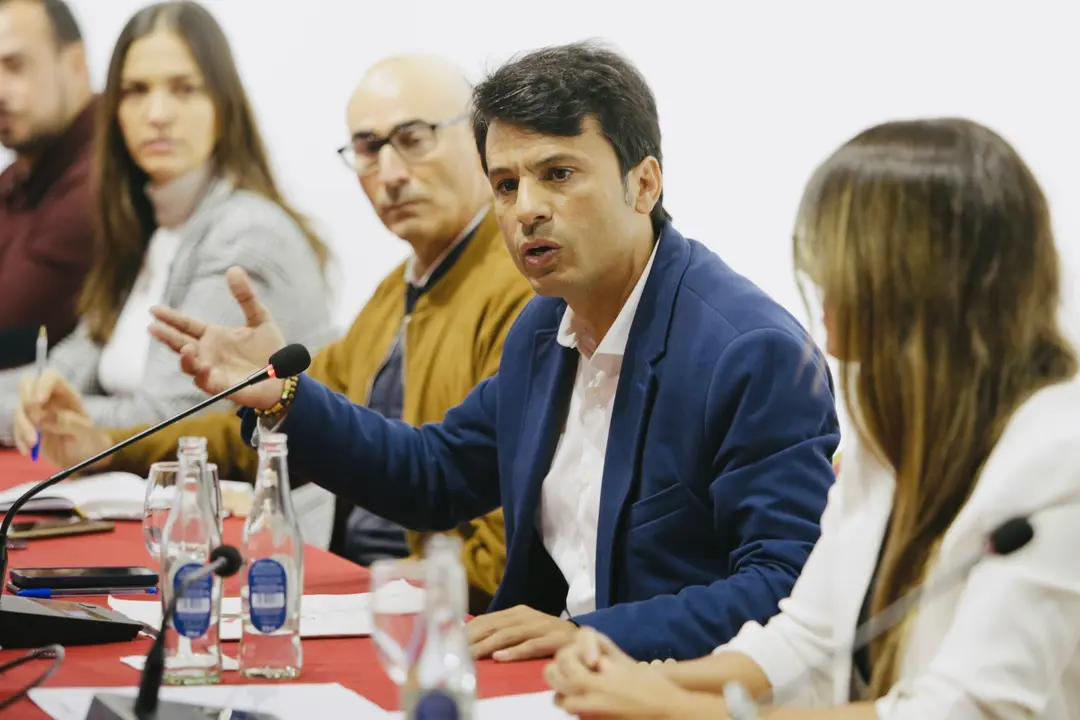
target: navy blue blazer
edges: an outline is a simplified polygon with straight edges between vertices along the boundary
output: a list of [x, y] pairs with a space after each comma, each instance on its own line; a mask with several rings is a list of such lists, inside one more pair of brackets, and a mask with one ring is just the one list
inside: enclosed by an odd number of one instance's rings
[[[733, 637], [746, 621], [766, 622], [790, 591], [820, 533], [819, 522], [834, 475], [831, 459], [840, 438], [831, 377], [826, 363], [798, 322], [747, 279], [737, 274], [702, 244], [684, 238], [670, 224], [666, 225], [631, 328], [616, 395], [603, 474], [596, 554], [596, 611], [572, 619], [580, 625], [596, 627], [636, 659], [700, 657]], [[556, 335], [566, 304], [560, 299], [537, 297], [526, 306], [508, 335], [497, 375], [481, 383], [440, 422], [416, 428], [356, 405], [305, 375], [300, 380], [293, 404], [280, 430], [288, 435], [290, 462], [307, 477], [381, 516], [416, 530], [446, 530], [503, 506], [507, 537], [507, 566], [491, 610], [524, 604], [554, 615], [564, 611], [568, 584], [542, 545], [537, 522], [541, 488], [565, 421], [579, 353], [557, 343]], [[244, 410], [244, 433], [250, 443], [255, 416]]]

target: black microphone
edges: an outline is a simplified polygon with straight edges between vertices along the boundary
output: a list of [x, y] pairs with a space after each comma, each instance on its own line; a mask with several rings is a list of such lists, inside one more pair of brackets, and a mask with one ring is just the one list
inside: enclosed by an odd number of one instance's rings
[[240, 390], [268, 379], [275, 378], [279, 379], [292, 377], [305, 371], [310, 365], [311, 357], [306, 347], [300, 344], [291, 344], [275, 352], [269, 359], [267, 366], [248, 377], [244, 382], [213, 397], [220, 397], [232, 394]]
[[[242, 568], [243, 558], [237, 549], [228, 545], [221, 545], [211, 550], [209, 562], [198, 570], [186, 575], [163, 613], [159, 631], [150, 650], [147, 655], [136, 698], [112, 694], [95, 695], [85, 720], [203, 720], [217, 714], [208, 712], [208, 708], [202, 706], [176, 702], [158, 702], [164, 669], [164, 640], [166, 630], [175, 612], [179, 601], [193, 584], [212, 574], [225, 578], [236, 574]], [[233, 711], [232, 717], [273, 720], [272, 716], [256, 713]]]
[[[895, 601], [857, 628], [852, 641], [841, 651], [852, 655], [868, 646], [882, 635], [900, 623], [917, 604], [927, 597], [934, 597], [952, 588], [966, 577], [977, 564], [989, 556], [1006, 556], [1018, 551], [1029, 543], [1034, 535], [1034, 528], [1027, 517], [1015, 517], [1000, 524], [988, 536], [986, 545], [977, 553], [948, 569], [932, 582], [921, 584]], [[774, 689], [755, 701], [741, 683], [727, 683], [724, 689], [725, 700], [732, 720], [759, 720], [758, 709], [770, 705], [778, 693]], [[808, 681], [817, 673], [824, 671], [825, 667], [817, 664], [780, 688], [786, 689]], [[836, 653], [832, 653], [827, 660], [830, 665]]]
[[[291, 344], [271, 355], [267, 366], [239, 383], [103, 451], [36, 484], [13, 503], [0, 524], [0, 648], [33, 648], [51, 644], [77, 645], [128, 641], [136, 636], [141, 626], [121, 621], [103, 608], [96, 612], [104, 618], [82, 618], [66, 603], [3, 595], [3, 583], [7, 570], [7, 535], [15, 516], [26, 503], [41, 492], [129, 446], [245, 388], [271, 378], [286, 378], [301, 374], [310, 364], [310, 354], [302, 344]], [[93, 605], [79, 604], [85, 614], [87, 608], [95, 609]]]
[[215, 547], [210, 556], [210, 563], [186, 576], [163, 614], [159, 631], [150, 650], [147, 655], [137, 697], [134, 704], [135, 716], [141, 720], [154, 717], [157, 711], [159, 690], [162, 683], [164, 668], [164, 640], [166, 631], [179, 601], [191, 585], [214, 573], [222, 578], [234, 576], [242, 567], [243, 561], [241, 554], [236, 548], [226, 545]]

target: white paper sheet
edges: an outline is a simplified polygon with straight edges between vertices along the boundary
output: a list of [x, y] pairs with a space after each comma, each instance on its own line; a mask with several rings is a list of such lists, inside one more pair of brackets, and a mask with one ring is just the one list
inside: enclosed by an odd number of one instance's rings
[[[387, 712], [370, 701], [338, 684], [286, 684], [176, 687], [162, 687], [160, 698], [164, 700], [184, 702], [249, 711], [259, 711], [271, 713], [281, 720], [311, 720], [313, 709], [332, 709], [333, 717], [346, 717], [352, 720], [381, 720], [389, 716]], [[30, 691], [29, 697], [40, 709], [55, 720], [84, 720], [94, 695], [100, 693], [136, 696], [136, 687], [120, 688], [39, 688]]]
[[[142, 655], [122, 657], [119, 660], [124, 664], [140, 672], [144, 669], [146, 657]], [[222, 653], [222, 667], [224, 671], [239, 671], [239, 664], [237, 660]]]
[[[72, 503], [90, 519], [127, 520], [142, 520], [146, 489], [146, 480], [138, 475], [120, 472], [108, 472], [65, 481], [50, 488], [25, 507], [26, 511], [45, 506], [51, 501], [58, 499]], [[5, 511], [21, 495], [36, 484], [31, 482], [0, 492], [0, 512]], [[223, 480], [221, 484], [223, 491], [253, 496], [253, 488], [246, 483]]]
[[571, 717], [554, 704], [554, 693], [550, 691], [535, 693], [514, 695], [478, 701], [474, 720], [502, 720], [506, 718], [526, 718], [530, 720], [565, 720]]
[[[536, 693], [506, 696], [478, 701], [476, 705], [473, 720], [504, 720], [508, 718], [518, 718], [524, 720], [565, 720], [571, 717], [554, 704], [554, 693], [549, 691]], [[386, 715], [394, 720], [404, 720], [404, 713], [397, 711]]]
[[[346, 637], [367, 636], [371, 634], [370, 593], [341, 595], [304, 595], [301, 604], [300, 632], [302, 637]], [[161, 618], [161, 601], [132, 600], [110, 596], [108, 600], [109, 607], [139, 622], [160, 630]], [[380, 601], [384, 592], [388, 597], [386, 604], [401, 613], [419, 613], [423, 609], [424, 591], [399, 580], [380, 589]], [[241, 601], [239, 597], [222, 598], [220, 638], [224, 641], [237, 641], [241, 635]]]

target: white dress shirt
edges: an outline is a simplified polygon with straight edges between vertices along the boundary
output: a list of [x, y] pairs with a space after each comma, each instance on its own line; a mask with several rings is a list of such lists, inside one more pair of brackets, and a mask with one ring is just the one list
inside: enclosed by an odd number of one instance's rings
[[566, 614], [571, 617], [595, 610], [595, 561], [602, 478], [612, 413], [623, 357], [634, 316], [655, 257], [656, 246], [642, 274], [613, 324], [590, 357], [579, 348], [579, 333], [573, 310], [568, 307], [563, 315], [557, 338], [561, 346], [579, 349], [578, 365], [565, 425], [557, 446], [549, 472], [543, 481], [538, 523], [544, 546], [562, 573], [569, 587], [566, 603]]
[[[1035, 539], [1012, 555], [986, 557], [961, 581], [926, 594], [909, 619], [898, 683], [875, 706], [880, 720], [972, 720], [988, 718], [1080, 719], [1080, 461], [1080, 382], [1073, 380], [1037, 392], [1015, 412], [980, 474], [973, 493], [944, 536], [926, 581], [932, 585], [981, 551], [991, 530], [1012, 516], [1030, 515]], [[849, 700], [852, 662], [851, 643], [891, 509], [896, 475], [856, 442], [846, 450], [821, 523], [822, 534], [789, 597], [780, 603], [781, 612], [764, 627], [749, 622], [735, 638], [716, 652], [737, 651], [755, 659], [771, 682], [779, 703], [804, 707], [843, 705]]]

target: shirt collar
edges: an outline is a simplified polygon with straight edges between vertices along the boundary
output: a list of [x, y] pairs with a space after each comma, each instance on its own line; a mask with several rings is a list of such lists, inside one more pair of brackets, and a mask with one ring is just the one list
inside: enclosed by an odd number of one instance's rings
[[[650, 274], [659, 244], [659, 239], [657, 239], [647, 264], [632, 291], [609, 330], [597, 347], [594, 355], [624, 356], [629, 334], [635, 314], [648, 278]], [[573, 311], [568, 305], [562, 317], [557, 336], [559, 344], [568, 348], [578, 348], [578, 330]]]
[[416, 264], [418, 260], [415, 253], [408, 259], [405, 269], [404, 276], [407, 283], [415, 287], [422, 288], [426, 286], [434, 274], [460, 244], [470, 237], [490, 210], [490, 206], [485, 204], [467, 226], [427, 269], [423, 276], [416, 277]]

